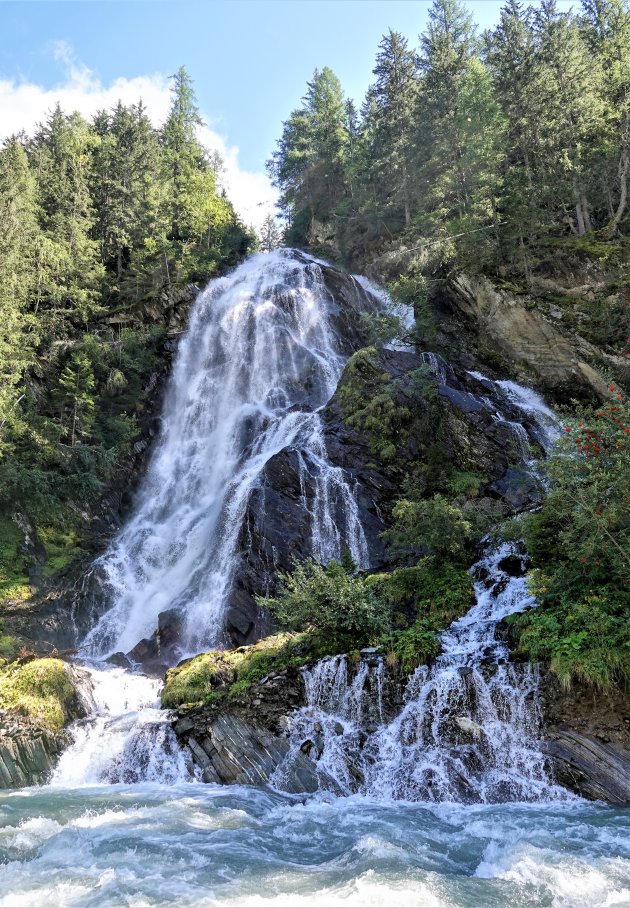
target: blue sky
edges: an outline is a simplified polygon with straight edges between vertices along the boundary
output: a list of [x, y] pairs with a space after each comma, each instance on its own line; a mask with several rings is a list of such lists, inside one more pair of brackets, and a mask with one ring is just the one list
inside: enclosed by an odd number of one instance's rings
[[[233, 184], [247, 174], [237, 192], [268, 202], [271, 196], [264, 179], [264, 163], [280, 133], [282, 121], [298, 103], [314, 68], [328, 65], [337, 73], [347, 94], [359, 103], [371, 79], [375, 53], [382, 34], [390, 27], [405, 34], [415, 46], [426, 21], [429, 0], [191, 0], [79, 0], [69, 1], [0, 2], [0, 134], [15, 130], [18, 121], [29, 130], [59, 95], [64, 107], [73, 104], [84, 112], [111, 103], [115, 90], [129, 102], [142, 93], [155, 119], [160, 119], [167, 104], [166, 77], [183, 64], [192, 76], [203, 114], [211, 131], [206, 136], [227, 158]], [[499, 0], [470, 0], [468, 5], [481, 29], [495, 24], [502, 4]], [[562, 0], [563, 9], [572, 5]]]

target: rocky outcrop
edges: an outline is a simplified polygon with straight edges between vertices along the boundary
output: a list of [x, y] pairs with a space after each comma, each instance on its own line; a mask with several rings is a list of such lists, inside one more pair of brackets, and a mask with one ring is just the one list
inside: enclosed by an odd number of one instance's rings
[[548, 671], [541, 681], [541, 699], [543, 714], [544, 751], [549, 757], [558, 781], [577, 794], [590, 799], [600, 799], [613, 804], [630, 804], [630, 701], [625, 690], [614, 687], [608, 692], [598, 691], [575, 682], [570, 689], [563, 689], [554, 675]]
[[[382, 350], [368, 358], [361, 390], [367, 400], [376, 392], [371, 384], [374, 376], [391, 388], [392, 400], [411, 415], [395, 436], [396, 457], [386, 460], [374, 454], [370, 435], [349, 425], [341, 398], [346, 376], [342, 377], [338, 391], [323, 412], [324, 437], [330, 463], [342, 468], [353, 486], [360, 519], [367, 540], [372, 568], [382, 567], [387, 561], [382, 532], [386, 529], [394, 500], [400, 495], [402, 484], [412, 471], [418, 488], [427, 481], [419, 467], [437, 456], [443, 465], [485, 476], [475, 506], [498, 518], [539, 505], [544, 489], [531, 473], [518, 465], [522, 452], [510, 418], [522, 423], [523, 414], [511, 409], [507, 398], [497, 399], [497, 386], [433, 356], [433, 372], [427, 372], [427, 360], [420, 355], [398, 350]], [[294, 559], [302, 560], [312, 554], [309, 510], [315, 494], [314, 481], [295, 448], [285, 448], [268, 461], [250, 498], [239, 541], [239, 559], [227, 616], [228, 634], [235, 644], [249, 643], [269, 632], [268, 618], [256, 606], [255, 597], [274, 591], [279, 571], [290, 571]], [[423, 371], [426, 387], [419, 392], [413, 383], [419, 369]], [[525, 419], [524, 426], [535, 445], [538, 428]], [[499, 408], [506, 418], [496, 419]]]
[[543, 743], [543, 751], [552, 760], [556, 780], [565, 787], [586, 798], [593, 800], [601, 800], [614, 805], [630, 805], [630, 754], [626, 751], [618, 752], [613, 746], [603, 744], [596, 740], [566, 728], [555, 732], [552, 738]]
[[[236, 696], [227, 696], [207, 704], [180, 707], [173, 728], [180, 741], [190, 749], [194, 762], [200, 767], [204, 781], [226, 784], [263, 784], [268, 782], [289, 753], [289, 742], [284, 733], [291, 713], [304, 703], [304, 686], [302, 674], [294, 667], [270, 675]], [[312, 762], [301, 754], [291, 765], [282, 785], [289, 792], [311, 792], [317, 790], [317, 778]]]
[[608, 357], [577, 333], [563, 326], [561, 308], [540, 305], [533, 297], [497, 287], [487, 277], [459, 273], [449, 281], [439, 299], [440, 327], [449, 347], [460, 354], [463, 362], [476, 356], [482, 362], [493, 363], [515, 377], [533, 383], [559, 397], [569, 399], [579, 393], [602, 398], [608, 386], [601, 367], [611, 364]]
[[55, 728], [41, 718], [26, 715], [21, 708], [0, 709], [0, 788], [19, 788], [43, 783], [47, 780], [64, 750], [72, 741], [68, 728], [71, 723], [88, 715], [95, 709], [90, 678], [87, 672], [65, 663], [63, 670], [71, 688], [65, 690], [61, 703], [63, 711], [63, 727]]
[[[268, 783], [283, 764], [290, 751], [288, 738], [275, 735], [255, 720], [246, 721], [235, 714], [227, 713], [218, 717], [208, 726], [200, 740], [192, 734], [188, 735], [187, 743], [195, 763], [201, 768], [203, 781], [224, 784], [252, 784], [259, 785]], [[283, 776], [283, 790], [292, 793], [312, 793], [318, 789], [317, 775], [313, 763], [305, 756], [300, 754], [290, 761], [290, 766]], [[175, 732], [179, 734], [188, 726], [184, 718], [175, 725]]]
[[19, 717], [10, 711], [0, 710], [0, 788], [17, 788], [40, 784], [46, 781], [64, 749], [72, 740], [67, 732], [51, 732], [35, 722], [24, 717]]

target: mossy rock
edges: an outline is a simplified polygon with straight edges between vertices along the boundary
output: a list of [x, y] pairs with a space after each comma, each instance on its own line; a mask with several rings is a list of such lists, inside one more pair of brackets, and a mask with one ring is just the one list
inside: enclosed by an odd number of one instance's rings
[[314, 631], [284, 632], [271, 635], [250, 646], [244, 646], [231, 650], [216, 650], [200, 654], [184, 661], [168, 671], [161, 697], [163, 708], [174, 708], [181, 705], [203, 702], [208, 704], [216, 702], [224, 697], [236, 697], [245, 692], [250, 686], [271, 673], [283, 671], [289, 668], [299, 668], [314, 660], [347, 651], [353, 647], [353, 640], [347, 636], [330, 637]]
[[75, 718], [73, 708], [76, 702], [77, 691], [70, 677], [70, 670], [62, 660], [52, 658], [34, 659], [26, 664], [12, 663], [0, 670], [0, 709], [8, 710], [33, 719], [50, 731], [58, 731]]

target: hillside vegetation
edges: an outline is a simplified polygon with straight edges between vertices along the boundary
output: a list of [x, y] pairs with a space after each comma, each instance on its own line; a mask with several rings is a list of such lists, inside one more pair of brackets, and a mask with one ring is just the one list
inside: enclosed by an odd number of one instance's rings
[[243, 227], [220, 186], [221, 160], [198, 142], [196, 131], [200, 121], [191, 81], [183, 68], [172, 79], [172, 104], [165, 124], [156, 130], [141, 103], [100, 111], [91, 122], [57, 106], [31, 137], [21, 134], [10, 138], [0, 151], [0, 552], [0, 597], [23, 596], [26, 577], [21, 537], [13, 521], [16, 507], [32, 525], [33, 546], [45, 545], [46, 573], [54, 572], [80, 551], [82, 518], [107, 481], [114, 476], [138, 435], [139, 422], [165, 361], [164, 344], [168, 333], [186, 325], [175, 320], [174, 307], [193, 294], [185, 288], [238, 262], [252, 247], [256, 239]]

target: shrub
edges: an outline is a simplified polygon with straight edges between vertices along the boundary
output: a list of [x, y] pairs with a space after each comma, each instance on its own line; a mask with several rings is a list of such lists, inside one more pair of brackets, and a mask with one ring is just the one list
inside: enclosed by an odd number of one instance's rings
[[354, 574], [335, 561], [325, 566], [309, 559], [302, 563], [296, 563], [292, 573], [281, 575], [282, 586], [278, 596], [258, 599], [259, 605], [268, 608], [284, 626], [296, 629], [316, 628], [328, 633], [343, 633], [354, 634], [363, 642], [371, 641], [388, 626], [388, 607], [377, 594], [369, 578]]
[[472, 522], [457, 505], [451, 503], [438, 492], [431, 499], [419, 500], [400, 498], [393, 507], [393, 526], [383, 534], [393, 557], [406, 557], [428, 551], [433, 554], [453, 558], [457, 560], [462, 559], [465, 554], [468, 542], [473, 538], [474, 530]]
[[531, 585], [540, 603], [539, 609], [529, 611], [511, 620], [519, 637], [519, 649], [530, 658], [548, 660], [566, 685], [575, 677], [602, 688], [614, 682], [630, 679], [630, 642], [628, 638], [628, 585], [630, 581], [630, 408], [624, 394], [612, 383], [608, 402], [596, 409], [582, 409], [575, 418], [567, 421], [563, 435], [548, 463], [551, 491], [541, 510], [524, 521], [526, 543], [537, 571], [531, 577]]

